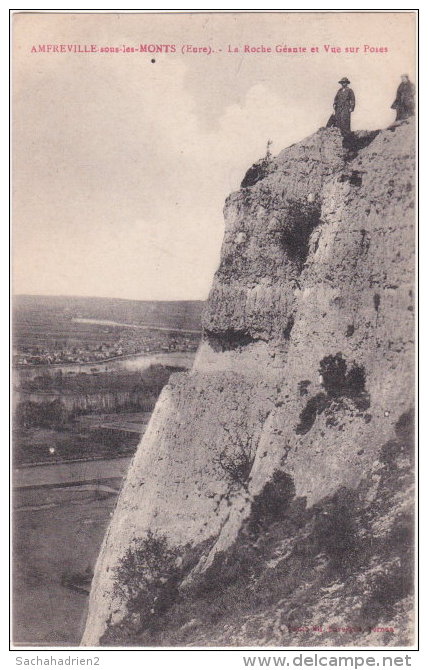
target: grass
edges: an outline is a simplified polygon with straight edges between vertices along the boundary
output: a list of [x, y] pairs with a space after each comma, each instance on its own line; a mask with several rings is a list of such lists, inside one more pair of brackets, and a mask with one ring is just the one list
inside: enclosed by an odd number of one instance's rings
[[[142, 646], [221, 646], [266, 645], [268, 640], [279, 646], [356, 645], [377, 626], [386, 627], [403, 614], [402, 602], [413, 594], [412, 515], [404, 510], [413, 475], [411, 459], [413, 437], [410, 414], [401, 417], [396, 426], [396, 437], [380, 449], [380, 463], [355, 489], [341, 488], [309, 509], [304, 498], [295, 498], [292, 477], [278, 470], [254, 501], [250, 516], [243, 525], [234, 544], [226, 551], [217, 554], [208, 569], [182, 585], [174, 583], [174, 596], [152, 626], [151, 619], [141, 620], [137, 629], [128, 621], [111, 629], [102, 641], [108, 643]], [[404, 628], [392, 634], [386, 631], [382, 639], [385, 644], [410, 644], [411, 634]], [[326, 625], [322, 632], [299, 632], [304, 622]], [[376, 477], [377, 485], [375, 497], [367, 505], [367, 492], [373, 486], [372, 477]], [[273, 621], [280, 622], [280, 632], [272, 639]]]
[[[14, 463], [23, 463], [86, 457], [113, 456], [134, 451], [140, 440], [140, 434], [128, 434], [126, 427], [128, 412], [134, 412], [140, 408], [153, 407], [163, 387], [172, 373], [183, 369], [159, 365], [153, 365], [140, 372], [114, 371], [99, 375], [80, 374], [69, 377], [63, 375], [55, 377], [46, 376], [27, 381], [23, 384], [28, 391], [44, 391], [58, 392], [59, 396], [56, 400], [48, 400], [44, 402], [22, 401], [17, 404], [14, 415]], [[103, 391], [109, 395], [110, 403], [117, 412], [116, 429], [123, 423], [125, 429], [114, 432], [100, 426], [98, 430], [90, 430], [90, 426], [73, 420], [82, 415], [95, 415], [105, 410]], [[95, 398], [99, 398], [98, 404], [91, 404], [83, 410], [66, 409], [63, 395], [72, 394], [78, 399], [94, 393]]]
[[94, 434], [91, 430], [74, 432], [70, 430], [65, 431], [46, 428], [31, 428], [14, 432], [14, 449], [13, 454], [14, 466], [22, 466], [26, 464], [45, 462], [58, 463], [83, 458], [87, 459], [103, 457], [108, 458], [114, 458], [120, 455], [132, 454], [136, 449], [141, 438], [138, 434], [132, 435], [126, 435], [119, 432], [115, 435], [110, 436], [105, 433]]
[[[87, 493], [81, 494], [75, 489], [74, 500], [61, 502], [61, 491], [57, 494], [55, 507], [43, 509], [15, 511], [13, 535], [13, 640], [16, 645], [55, 646], [74, 646], [80, 643], [87, 600], [87, 596], [63, 586], [62, 581], [64, 574], [85, 573], [93, 569], [110, 516], [116, 502], [114, 495], [102, 500], [86, 499]], [[42, 505], [51, 495], [48, 490], [39, 489], [37, 493], [37, 504]]]

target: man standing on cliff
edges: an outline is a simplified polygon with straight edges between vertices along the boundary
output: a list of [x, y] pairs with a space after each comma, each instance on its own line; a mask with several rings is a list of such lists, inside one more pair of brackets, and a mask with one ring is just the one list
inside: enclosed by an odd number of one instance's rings
[[338, 82], [341, 86], [341, 87], [336, 94], [333, 105], [335, 112], [335, 124], [341, 131], [343, 135], [348, 135], [350, 131], [351, 114], [354, 110], [355, 106], [355, 96], [353, 90], [347, 87], [350, 83], [349, 78], [345, 77]]
[[414, 101], [415, 91], [415, 87], [413, 83], [411, 83], [407, 74], [403, 74], [401, 77], [401, 82], [397, 90], [396, 97], [391, 107], [391, 108], [396, 110], [396, 121], [404, 120], [415, 114], [415, 105]]

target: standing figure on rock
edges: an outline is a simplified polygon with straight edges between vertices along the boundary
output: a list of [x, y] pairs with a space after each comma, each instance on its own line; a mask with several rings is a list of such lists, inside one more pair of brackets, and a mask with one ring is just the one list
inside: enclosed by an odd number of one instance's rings
[[341, 83], [341, 87], [336, 94], [333, 105], [335, 112], [335, 124], [341, 131], [343, 135], [348, 135], [350, 131], [351, 114], [354, 110], [355, 106], [355, 96], [353, 90], [347, 87], [350, 83], [348, 78], [344, 77], [337, 83]]
[[414, 83], [410, 82], [409, 77], [406, 73], [401, 76], [401, 82], [397, 90], [396, 97], [391, 107], [391, 108], [396, 110], [396, 121], [404, 120], [415, 114], [415, 104], [414, 100], [415, 94], [415, 88]]

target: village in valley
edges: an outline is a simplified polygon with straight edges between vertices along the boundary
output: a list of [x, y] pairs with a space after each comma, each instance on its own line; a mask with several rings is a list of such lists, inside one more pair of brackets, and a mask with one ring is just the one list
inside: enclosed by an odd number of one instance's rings
[[13, 424], [15, 445], [14, 461], [19, 466], [44, 462], [57, 463], [66, 460], [111, 457], [134, 451], [148, 422], [158, 396], [171, 373], [191, 367], [200, 338], [200, 316], [203, 303], [196, 301], [163, 303], [106, 299], [18, 296], [15, 303], [13, 368], [14, 402]]

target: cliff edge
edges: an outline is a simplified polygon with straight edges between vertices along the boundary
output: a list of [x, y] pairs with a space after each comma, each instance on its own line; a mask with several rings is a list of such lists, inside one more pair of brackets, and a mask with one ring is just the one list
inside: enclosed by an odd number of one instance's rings
[[83, 645], [218, 646], [404, 645], [412, 643], [412, 477], [414, 181], [414, 125], [407, 121], [376, 133], [357, 132], [346, 147], [337, 128], [323, 129], [249, 170], [240, 190], [228, 196], [224, 211], [226, 227], [220, 260], [203, 318], [203, 337], [192, 371], [173, 375], [161, 395], [131, 466], [96, 565]]

